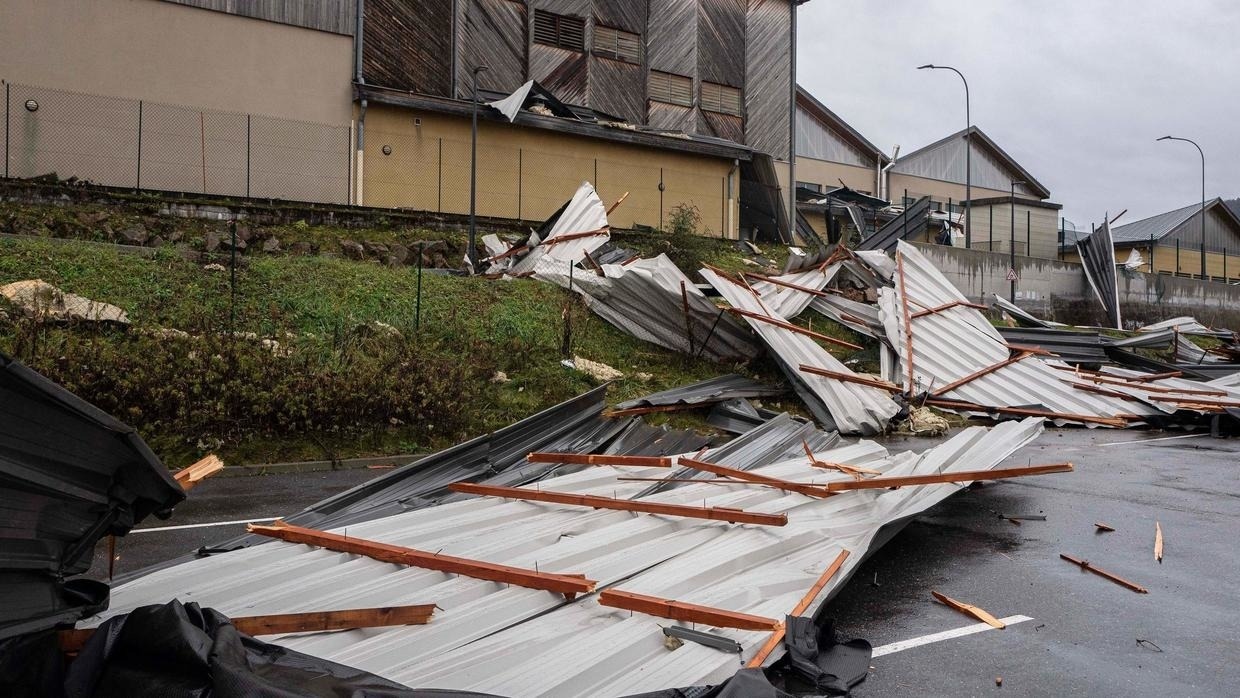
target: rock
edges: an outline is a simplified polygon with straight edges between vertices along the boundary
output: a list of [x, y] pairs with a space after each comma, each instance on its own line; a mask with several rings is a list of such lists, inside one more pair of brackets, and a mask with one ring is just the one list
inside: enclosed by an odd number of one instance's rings
[[0, 288], [0, 295], [6, 298], [19, 311], [38, 320], [97, 322], [109, 322], [129, 325], [129, 320], [124, 310], [116, 306], [96, 301], [70, 293], [65, 293], [55, 286], [40, 279], [13, 282]]
[[148, 246], [156, 248], [164, 246], [166, 243], [165, 239], [161, 236], [157, 235], [148, 242]]
[[[254, 232], [248, 225], [242, 224], [238, 224], [236, 227], [236, 236], [239, 242], [240, 241], [248, 243], [254, 236]], [[239, 244], [238, 249], [244, 249], [244, 246], [240, 245]]]
[[176, 243], [181, 241], [184, 236], [184, 231], [174, 228], [167, 232], [166, 238], [169, 243]]
[[397, 265], [404, 265], [410, 256], [409, 248], [399, 243], [394, 243], [388, 246], [391, 257], [395, 259]]
[[394, 267], [401, 266], [400, 262], [397, 259], [394, 255], [388, 254], [382, 260], [384, 265], [390, 267]]
[[362, 260], [366, 258], [366, 251], [362, 245], [352, 240], [342, 239], [339, 243], [343, 254], [348, 258], [358, 260]]
[[493, 376], [489, 380], [489, 382], [495, 384], [503, 384], [511, 381], [505, 372], [501, 371], [496, 371]]
[[298, 241], [291, 244], [288, 250], [290, 254], [306, 256], [313, 254], [313, 248], [310, 242], [303, 241]]
[[389, 254], [389, 247], [385, 244], [368, 241], [364, 241], [362, 244], [365, 251], [370, 255], [381, 259]]
[[588, 375], [596, 380], [605, 382], [621, 378], [625, 375], [622, 372], [608, 365], [599, 362], [595, 362], [578, 356], [574, 356], [570, 366], [577, 370]]
[[[234, 248], [234, 241], [231, 235], [221, 239], [220, 246], [224, 248]], [[247, 242], [238, 236], [235, 241], [235, 249], [238, 251], [244, 251], [247, 247]]]
[[428, 253], [432, 254], [437, 253], [444, 254], [448, 253], [450, 249], [447, 242], [443, 240], [437, 240], [435, 241], [423, 241], [419, 243], [419, 245], [424, 253]]
[[651, 373], [643, 372], [636, 372], [633, 377], [643, 383], [651, 381], [653, 379], [653, 375]]
[[368, 324], [366, 327], [368, 331], [377, 336], [382, 336], [395, 339], [403, 338], [402, 333], [395, 327], [387, 323], [375, 320]]
[[203, 266], [203, 269], [207, 271], [214, 271], [223, 272], [228, 270], [224, 265], [217, 263], [210, 263]]
[[118, 241], [123, 244], [140, 246], [147, 242], [149, 236], [145, 228], [139, 225], [133, 225], [125, 228], [117, 233]]
[[204, 241], [204, 251], [208, 253], [216, 252], [219, 248], [221, 243], [221, 236], [212, 230], [206, 233]]
[[443, 269], [451, 268], [444, 255], [440, 253], [435, 253], [433, 256], [431, 266], [432, 268]]
[[273, 253], [281, 251], [279, 239], [273, 236], [265, 240], [262, 245], [262, 251], [266, 253]]

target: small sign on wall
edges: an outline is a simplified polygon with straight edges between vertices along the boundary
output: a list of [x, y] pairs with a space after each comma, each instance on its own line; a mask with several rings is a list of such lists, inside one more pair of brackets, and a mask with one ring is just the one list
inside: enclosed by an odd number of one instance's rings
[[1006, 275], [1006, 281], [1019, 281], [1019, 276], [1017, 272], [1014, 268], [1009, 268]]

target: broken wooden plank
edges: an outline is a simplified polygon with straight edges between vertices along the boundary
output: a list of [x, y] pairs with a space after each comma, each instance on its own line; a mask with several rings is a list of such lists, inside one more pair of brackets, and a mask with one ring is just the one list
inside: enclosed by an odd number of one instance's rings
[[875, 477], [858, 481], [842, 481], [827, 483], [826, 488], [832, 492], [861, 489], [877, 489], [916, 485], [994, 480], [1074, 471], [1074, 467], [1070, 462], [1017, 468], [965, 471], [908, 476]]
[[691, 458], [682, 457], [677, 460], [679, 465], [692, 469], [754, 483], [769, 485], [782, 490], [794, 492], [813, 497], [822, 498], [833, 495], [824, 486], [793, 482], [703, 461]]
[[967, 301], [955, 300], [935, 307], [926, 309], [912, 314], [911, 319], [916, 319], [927, 315], [936, 314], [957, 307], [963, 307], [984, 310], [989, 310], [988, 306], [972, 303]]
[[932, 589], [931, 593], [933, 597], [945, 605], [957, 611], [986, 623], [992, 627], [998, 629], [1004, 629], [1006, 625], [988, 612], [976, 606], [959, 601], [945, 595]]
[[225, 466], [221, 459], [213, 453], [187, 467], [175, 472], [173, 476], [184, 491], [188, 491], [204, 479], [221, 471]]
[[[436, 608], [434, 604], [400, 606], [248, 616], [239, 617], [231, 619], [232, 624], [239, 632], [252, 636], [313, 632], [323, 632], [364, 628], [428, 624]], [[79, 652], [98, 628], [59, 630], [58, 639], [61, 652], [72, 653]]]
[[851, 475], [855, 479], [861, 479], [863, 474], [882, 475], [880, 471], [847, 464], [831, 462], [820, 460], [815, 457], [810, 448], [807, 441], [803, 439], [802, 441], [803, 449], [811, 465], [819, 468], [835, 470]]
[[[843, 549], [788, 615], [799, 616], [806, 611], [821, 591], [840, 569], [850, 554], [849, 550]], [[778, 647], [786, 632], [785, 626], [781, 623], [755, 655], [750, 660], [746, 665], [749, 668], [760, 668], [772, 652]]]
[[1163, 535], [1160, 522], [1156, 521], [1155, 533], [1154, 554], [1155, 559], [1161, 564], [1163, 556], [1163, 550], [1164, 544]]
[[1097, 567], [1087, 561], [1061, 552], [1060, 557], [1080, 567], [1084, 570], [1091, 572], [1138, 593], [1148, 593], [1148, 590], [1142, 586]]
[[592, 592], [598, 582], [577, 576], [544, 572], [435, 553], [291, 525], [278, 521], [269, 526], [251, 524], [246, 527], [249, 532], [292, 542], [316, 546], [339, 552], [361, 555], [382, 561], [444, 572], [482, 580], [565, 594], [570, 598], [576, 594]]
[[820, 290], [781, 280], [775, 277], [770, 277], [757, 274], [750, 272], [742, 272], [742, 275], [753, 280], [764, 282], [821, 297], [829, 297], [830, 295]]
[[1109, 525], [1097, 521], [1094, 525], [1099, 532], [1113, 532], [1117, 529]]
[[609, 454], [593, 454], [538, 452], [532, 452], [527, 455], [526, 460], [532, 463], [553, 463], [610, 466], [663, 467], [671, 467], [674, 458], [657, 456], [640, 456]]
[[935, 390], [931, 394], [937, 397], [956, 389], [973, 381], [1032, 356], [1030, 352], [1021, 352], [1002, 361], [975, 371]]
[[738, 308], [727, 308], [728, 312], [770, 324], [783, 329], [808, 336], [815, 339], [856, 350], [862, 350], [861, 346], [816, 332], [800, 326], [763, 314]]
[[714, 627], [722, 627], [746, 630], [775, 630], [782, 625], [780, 621], [774, 619], [652, 596], [639, 594], [616, 589], [608, 589], [599, 594], [598, 601], [600, 605], [617, 608], [684, 622], [700, 623]]
[[760, 525], [783, 526], [787, 524], [787, 515], [753, 512], [721, 507], [700, 507], [639, 500], [615, 499], [601, 496], [487, 485], [465, 482], [451, 483], [449, 488], [456, 492], [501, 498], [553, 503], [574, 506], [645, 513]]
[[842, 381], [864, 385], [896, 393], [903, 392], [900, 387], [886, 381], [879, 379], [870, 378], [856, 374], [834, 371], [804, 364], [800, 364], [799, 370], [803, 372]]

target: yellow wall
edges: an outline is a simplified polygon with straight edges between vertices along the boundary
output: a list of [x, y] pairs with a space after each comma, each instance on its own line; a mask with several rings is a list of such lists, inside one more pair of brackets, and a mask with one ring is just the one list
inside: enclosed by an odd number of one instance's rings
[[[1225, 262], [1223, 254], [1206, 251], [1206, 275], [1215, 281], [1224, 280], [1224, 271], [1228, 282], [1235, 282], [1240, 279], [1240, 255], [1228, 255]], [[1178, 275], [1195, 278], [1201, 278], [1201, 251], [1181, 248], [1179, 258]], [[1176, 274], [1176, 251], [1174, 246], [1156, 246], [1154, 254], [1154, 272], [1159, 273]], [[1137, 271], [1150, 272], [1150, 247], [1138, 248], [1145, 262]], [[1080, 263], [1079, 255], [1073, 249], [1064, 253], [1064, 261]], [[1128, 248], [1116, 249], [1116, 261], [1122, 264], [1128, 257]]]
[[[965, 185], [918, 177], [894, 172], [889, 172], [889, 194], [888, 199], [898, 205], [906, 189], [911, 198], [919, 198], [928, 194], [936, 201], [941, 200], [946, 203], [949, 196], [954, 203], [967, 199]], [[971, 192], [974, 199], [1011, 195], [1008, 190], [996, 190], [973, 186]]]
[[[1015, 254], [1044, 258], [1056, 258], [1058, 254], [1058, 210], [1017, 204], [1015, 212]], [[1010, 251], [1012, 232], [1012, 209], [1009, 203], [972, 207], [971, 240], [974, 248], [1004, 252]]]
[[822, 185], [824, 190], [838, 187], [841, 180], [850, 188], [877, 196], [876, 171], [868, 168], [837, 163], [805, 157], [798, 157], [796, 161], [796, 177], [798, 181]]
[[208, 109], [251, 113], [346, 126], [350, 120], [353, 43], [350, 37], [153, 0], [0, 0], [0, 77], [15, 83], [94, 94], [179, 104]]
[[[624, 228], [638, 224], [658, 227], [667, 223], [673, 207], [680, 203], [696, 205], [702, 218], [700, 234], [736, 238], [736, 204], [733, 198], [730, 212], [725, 204], [728, 177], [733, 175], [732, 197], [739, 195], [739, 172], [732, 174], [732, 160], [630, 145], [487, 121], [479, 124], [477, 211], [482, 216], [544, 220], [570, 198], [583, 180], [593, 182], [608, 207], [627, 191], [628, 199], [610, 216], [613, 226]], [[469, 213], [470, 119], [397, 107], [371, 105], [366, 116], [362, 184], [364, 205], [459, 213]], [[660, 206], [660, 174], [665, 185]], [[389, 156], [382, 153], [385, 145], [391, 148]]]

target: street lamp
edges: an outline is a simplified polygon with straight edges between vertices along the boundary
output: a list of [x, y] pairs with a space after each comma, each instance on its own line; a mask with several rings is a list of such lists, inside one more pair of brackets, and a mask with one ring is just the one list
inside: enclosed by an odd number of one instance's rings
[[472, 75], [472, 84], [471, 105], [472, 109], [471, 140], [470, 192], [469, 236], [467, 254], [471, 270], [476, 273], [478, 262], [476, 243], [476, 159], [478, 88], [478, 75], [489, 68], [480, 65], [473, 68]]
[[[1206, 276], [1204, 246], [1206, 238], [1205, 233], [1205, 211], [1206, 205], [1205, 164], [1204, 152], [1196, 142], [1190, 139], [1172, 136], [1168, 135], [1155, 140], [1159, 141], [1170, 140], [1188, 142], [1195, 146], [1199, 152], [1201, 160], [1201, 226], [1202, 264], [1202, 274], [1203, 280]], [[1151, 256], [1153, 256], [1153, 251], [1151, 248]]]
[[966, 190], [965, 213], [965, 248], [971, 247], [971, 125], [969, 90], [967, 80], [963, 74], [955, 68], [948, 66], [942, 66], [931, 64], [927, 64], [918, 67], [919, 70], [926, 69], [939, 69], [950, 70], [956, 73], [964, 83], [966, 108], [966, 130], [965, 134], [966, 146]]
[[1015, 242], [1015, 185], [1025, 185], [1027, 182], [1014, 180], [1010, 182], [1010, 199], [1009, 203], [1011, 215], [1010, 230], [1009, 256], [1010, 264], [1009, 270], [1010, 288], [1010, 302], [1015, 303], [1016, 281], [1014, 248]]

